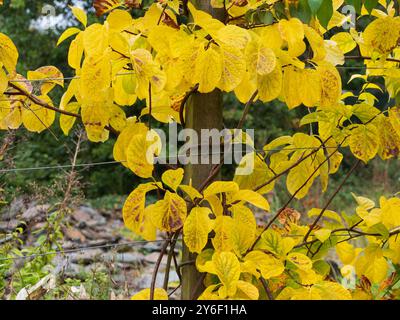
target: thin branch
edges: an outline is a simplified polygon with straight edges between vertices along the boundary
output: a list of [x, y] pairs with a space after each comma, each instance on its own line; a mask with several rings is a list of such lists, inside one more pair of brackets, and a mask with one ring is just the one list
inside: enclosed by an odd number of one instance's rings
[[201, 277], [198, 280], [195, 286], [193, 287], [191, 295], [191, 300], [194, 300], [196, 295], [197, 291], [201, 285], [205, 278], [207, 274], [208, 273], [202, 273]]
[[187, 102], [191, 95], [198, 91], [199, 84], [196, 84], [191, 90], [187, 92], [182, 101], [180, 106], [179, 113], [180, 122], [183, 127], [185, 126], [185, 118], [184, 116], [185, 106]]
[[274, 300], [274, 298], [270, 289], [268, 285], [267, 279], [266, 281], [263, 277], [260, 277], [261, 282], [265, 290], [269, 300]]
[[[9, 81], [9, 86], [13, 88], [18, 91], [21, 95], [26, 97], [34, 103], [43, 107], [47, 109], [52, 110], [58, 113], [69, 116], [74, 117], [78, 119], [82, 119], [81, 115], [54, 107], [30, 93], [22, 89], [14, 84], [10, 82]], [[104, 128], [106, 129], [112, 133], [118, 136], [119, 132], [112, 127], [108, 125]], [[15, 94], [14, 92], [13, 95]]]
[[308, 231], [304, 237], [303, 241], [306, 242], [313, 229], [314, 229], [319, 221], [320, 220], [330, 204], [337, 195], [344, 185], [348, 179], [361, 162], [361, 160], [358, 160], [352, 167], [346, 175], [345, 177], [335, 191], [328, 200], [323, 208], [311, 226], [310, 226]]
[[[316, 148], [306, 156], [304, 157], [302, 157], [292, 165], [278, 174], [274, 175], [275, 176], [258, 186], [253, 189], [253, 191], [258, 191], [264, 187], [271, 183], [280, 177], [288, 172], [292, 169], [297, 166], [302, 162], [313, 155], [320, 150], [322, 145], [320, 147]], [[332, 137], [328, 138], [329, 139]]]
[[41, 106], [47, 109], [55, 111], [59, 113], [77, 118], [81, 119], [81, 116], [78, 114], [66, 111], [52, 106], [42, 100], [38, 98], [34, 95], [25, 91], [14, 84], [9, 82], [9, 86], [15, 89], [22, 95], [26, 97], [30, 100], [36, 104]]
[[169, 275], [171, 267], [172, 260], [174, 256], [174, 252], [177, 238], [178, 238], [179, 234], [177, 231], [170, 242], [170, 247], [169, 249], [167, 263], [164, 278], [164, 282], [163, 287], [166, 292], [168, 288], [169, 279]]
[[258, 90], [256, 90], [252, 95], [249, 100], [246, 104], [243, 111], [242, 116], [238, 124], [236, 129], [242, 129], [246, 118], [250, 110], [251, 105], [253, 104], [258, 94]]
[[262, 234], [272, 225], [279, 216], [288, 206], [293, 200], [298, 193], [303, 189], [314, 176], [318, 171], [338, 150], [341, 145], [342, 145], [346, 138], [339, 144], [339, 145], [334, 152], [333, 152], [323, 161], [317, 166], [311, 174], [301, 186], [296, 190], [285, 204], [273, 217], [258, 236], [253, 244], [248, 250], [247, 252], [248, 252], [252, 251], [260, 239]]
[[155, 286], [159, 268], [163, 258], [164, 254], [165, 254], [170, 241], [169, 238], [167, 241], [166, 239], [161, 249], [161, 251], [155, 265], [155, 267], [153, 271], [151, 283], [150, 292], [150, 300], [154, 300], [154, 298]]

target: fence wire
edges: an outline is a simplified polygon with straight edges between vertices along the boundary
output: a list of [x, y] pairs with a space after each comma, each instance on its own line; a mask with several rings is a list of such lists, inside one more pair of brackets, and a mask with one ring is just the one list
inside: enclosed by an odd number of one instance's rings
[[[29, 171], [52, 170], [71, 168], [85, 168], [90, 167], [110, 165], [127, 163], [127, 161], [105, 161], [103, 162], [96, 162], [79, 164], [71, 165], [73, 164], [65, 165], [53, 165], [55, 166], [48, 165], [33, 167], [16, 168], [4, 169], [0, 169], [0, 173], [11, 173]], [[265, 152], [288, 151], [305, 150], [332, 149], [337, 149], [337, 147], [323, 146], [318, 147], [306, 147], [286, 148], [280, 149], [276, 148], [270, 149], [256, 149], [252, 148], [252, 152]], [[218, 151], [220, 152], [198, 153], [192, 153], [188, 155], [191, 156], [196, 157], [201, 156], [205, 156], [220, 155], [224, 154], [224, 151]], [[178, 156], [160, 157], [155, 157], [155, 161], [165, 161], [173, 159], [179, 159], [180, 157], [184, 157], [187, 155], [176, 155]], [[242, 153], [244, 150], [233, 150], [228, 153]], [[172, 164], [170, 163], [164, 163], [167, 164]]]
[[[148, 241], [144, 240], [140, 241], [135, 241], [119, 243], [108, 244], [88, 246], [84, 247], [75, 248], [62, 250], [58, 250], [23, 256], [8, 257], [6, 258], [0, 258], [0, 262], [5, 261], [34, 258], [52, 255], [61, 255], [68, 254], [90, 250], [99, 249], [104, 249], [121, 247], [128, 246], [140, 246], [145, 245], [149, 243], [161, 243], [166, 241], [170, 241], [173, 239], [160, 239], [156, 240]], [[178, 239], [177, 241], [182, 241], [182, 239]]]

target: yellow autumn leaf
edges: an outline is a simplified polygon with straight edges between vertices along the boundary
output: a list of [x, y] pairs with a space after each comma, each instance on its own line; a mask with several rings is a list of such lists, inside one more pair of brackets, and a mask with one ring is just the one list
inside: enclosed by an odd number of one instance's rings
[[[142, 290], [131, 297], [131, 300], [150, 300], [150, 293], [151, 293], [150, 289], [144, 289]], [[155, 288], [154, 293], [154, 300], [168, 300], [168, 295], [166, 291], [164, 289], [160, 288]]]
[[180, 185], [179, 187], [183, 192], [187, 194], [192, 201], [193, 201], [197, 198], [201, 199], [203, 196], [202, 194], [198, 192], [195, 188], [189, 185]]
[[[66, 137], [68, 135], [76, 120], [76, 117], [71, 116], [63, 114], [61, 114], [60, 117], [60, 126], [63, 132]], [[65, 111], [77, 114], [79, 112], [80, 108], [80, 104], [76, 102], [72, 102], [72, 103], [67, 104], [64, 109]]]
[[395, 228], [400, 226], [400, 198], [392, 197], [394, 198], [386, 199], [385, 197], [381, 197], [380, 199], [381, 213], [381, 219], [383, 224], [389, 229]]
[[2, 115], [1, 126], [5, 129], [9, 128], [10, 129], [18, 129], [22, 124], [22, 117], [23, 105], [21, 102], [11, 101], [2, 101], [1, 104], [1, 111]]
[[242, 103], [247, 103], [250, 99], [251, 97], [257, 89], [257, 84], [256, 79], [255, 79], [250, 75], [249, 71], [245, 71], [243, 75], [242, 80], [239, 84], [239, 85], [235, 87], [234, 92], [238, 100]]
[[70, 10], [71, 9], [73, 14], [78, 21], [82, 23], [85, 28], [87, 25], [87, 16], [83, 9], [80, 8], [75, 6], [70, 6]]
[[251, 37], [248, 31], [244, 29], [234, 25], [226, 25], [218, 30], [217, 34], [215, 39], [218, 43], [238, 48], [239, 50], [243, 50], [246, 46], [249, 41], [250, 41]]
[[139, 233], [138, 233], [144, 240], [149, 241], [155, 241], [157, 237], [157, 228], [153, 223], [151, 217], [153, 213], [150, 207], [149, 206], [144, 209], [144, 211], [143, 218], [141, 226], [139, 228]]
[[216, 88], [220, 81], [222, 76], [222, 56], [221, 52], [219, 48], [212, 44], [207, 50], [201, 50], [197, 57], [195, 64], [195, 68], [193, 76], [193, 82], [194, 84], [198, 83], [199, 85], [198, 91], [202, 93], [207, 93], [212, 91]]
[[303, 40], [304, 38], [304, 30], [303, 23], [299, 19], [295, 18], [291, 18], [290, 20], [283, 19], [279, 21], [279, 30], [283, 39], [287, 41], [288, 45], [288, 50], [289, 54], [293, 57], [297, 57], [301, 55], [305, 50], [306, 46]]
[[232, 202], [241, 201], [247, 202], [257, 207], [266, 211], [270, 211], [270, 207], [268, 202], [266, 198], [265, 198], [260, 194], [251, 190], [239, 190], [239, 191], [233, 194], [231, 200]]
[[224, 91], [229, 92], [235, 89], [241, 82], [245, 74], [246, 70], [246, 65], [243, 59], [243, 54], [241, 50], [235, 46], [225, 45], [221, 45], [221, 56], [222, 72], [220, 80], [217, 85], [220, 89]]
[[286, 180], [286, 184], [288, 191], [298, 199], [300, 199], [307, 195], [309, 190], [313, 183], [317, 175], [314, 172], [313, 165], [313, 161], [309, 158], [308, 158], [300, 163], [294, 168], [290, 170]]
[[242, 205], [235, 205], [230, 208], [232, 213], [233, 223], [233, 232], [232, 236], [233, 248], [235, 252], [239, 255], [245, 253], [253, 244], [255, 240], [256, 232], [256, 220], [252, 211], [248, 208]]
[[400, 108], [398, 107], [394, 107], [389, 109], [389, 119], [394, 129], [399, 137], [400, 137]]
[[202, 28], [212, 36], [216, 37], [218, 33], [219, 30], [225, 27], [225, 25], [220, 21], [211, 17], [211, 15], [201, 10], [197, 10], [193, 4], [189, 2], [188, 4], [188, 8], [193, 17], [194, 23]]
[[133, 135], [130, 140], [126, 151], [126, 155], [128, 167], [137, 175], [142, 178], [147, 178], [151, 177], [153, 172], [154, 166], [154, 156], [160, 153], [161, 147], [160, 143], [160, 138], [155, 131], [151, 130], [152, 131], [147, 131]]
[[[5, 92], [8, 87], [8, 78], [6, 73], [3, 69], [2, 66], [3, 66], [1, 62], [0, 63], [0, 95], [1, 95]], [[4, 100], [3, 98], [2, 100]]]
[[300, 91], [298, 87], [302, 80], [301, 71], [297, 68], [293, 66], [288, 66], [284, 68], [283, 81], [283, 94], [287, 105], [290, 110], [298, 106], [302, 103], [301, 95]]
[[332, 230], [326, 228], [322, 228], [314, 232], [315, 237], [321, 242], [324, 242], [330, 237], [331, 233]]
[[366, 28], [363, 33], [363, 37], [365, 45], [371, 47], [375, 51], [382, 54], [386, 54], [388, 53], [398, 46], [399, 35], [400, 31], [400, 21], [399, 17], [392, 17], [388, 16], [386, 17], [377, 19], [370, 23]]
[[379, 115], [374, 121], [379, 129], [379, 144], [378, 153], [381, 158], [385, 160], [398, 156], [400, 151], [400, 137], [395, 130], [389, 118], [383, 115]]
[[272, 24], [266, 26], [261, 29], [259, 34], [261, 38], [261, 42], [266, 43], [268, 43], [268, 47], [269, 47], [275, 51], [281, 49], [281, 48], [283, 44], [283, 40], [279, 29], [279, 25], [277, 24]]
[[282, 238], [282, 235], [276, 230], [269, 229], [262, 233], [261, 238], [257, 243], [255, 247], [256, 249], [268, 251], [281, 258], [285, 258], [288, 252], [292, 250], [295, 244], [294, 240], [290, 238]]
[[301, 102], [308, 107], [313, 107], [319, 104], [321, 97], [322, 90], [321, 87], [321, 81], [319, 73], [313, 69], [304, 69], [299, 71], [298, 78], [299, 80], [297, 90], [299, 93]]
[[174, 170], [169, 170], [165, 171], [162, 175], [162, 182], [173, 190], [176, 191], [178, 187], [181, 183], [183, 179], [184, 174], [184, 170], [181, 168]]
[[145, 134], [148, 130], [147, 126], [143, 123], [137, 122], [136, 117], [128, 118], [126, 127], [121, 131], [114, 145], [113, 151], [113, 155], [115, 160], [121, 162], [122, 165], [128, 167], [127, 159], [127, 155], [126, 155], [129, 144], [133, 136], [137, 134]]
[[226, 298], [227, 296], [231, 296], [235, 295], [237, 288], [237, 282], [240, 276], [240, 263], [237, 258], [233, 253], [229, 252], [215, 252], [212, 258], [212, 263], [213, 267], [210, 273], [216, 274], [221, 282], [223, 286], [222, 290], [219, 290], [219, 294], [222, 298]]
[[349, 139], [349, 144], [351, 152], [359, 159], [363, 160], [366, 164], [370, 160], [374, 158], [378, 151], [379, 145], [379, 132], [375, 125], [371, 124], [364, 125], [358, 125], [351, 131], [351, 135]]
[[366, 210], [369, 210], [375, 207], [375, 202], [372, 200], [368, 198], [360, 196], [358, 196], [353, 193], [351, 193], [351, 194], [356, 201], [359, 206]]
[[341, 284], [329, 281], [323, 281], [316, 284], [311, 289], [317, 291], [320, 296], [322, 300], [351, 300], [352, 298], [350, 292], [341, 285]]
[[116, 76], [113, 83], [114, 95], [114, 102], [121, 106], [130, 106], [134, 104], [137, 100], [136, 89], [136, 79], [135, 75], [129, 74], [121, 74]]
[[111, 65], [109, 59], [105, 54], [100, 56], [90, 56], [85, 58], [82, 68], [82, 74], [81, 78], [79, 82], [79, 91], [82, 98], [92, 101], [98, 100], [97, 96], [92, 93], [96, 92], [100, 92], [110, 87], [111, 79]]
[[106, 52], [109, 45], [109, 31], [106, 25], [98, 24], [100, 23], [96, 23], [91, 25], [78, 35], [82, 35], [82, 43], [86, 54], [90, 57], [103, 55]]
[[395, 237], [390, 237], [388, 241], [389, 245], [389, 247], [392, 251], [390, 258], [391, 259], [393, 263], [398, 264], [400, 263], [400, 239], [398, 239]]
[[128, 28], [133, 25], [134, 22], [132, 17], [130, 13], [129, 12], [125, 10], [116, 9], [112, 11], [111, 11], [109, 15], [107, 17], [107, 21], [110, 27], [110, 29], [116, 32], [120, 32]]
[[27, 80], [36, 79], [46, 79], [40, 86], [40, 91], [42, 95], [46, 95], [57, 85], [64, 87], [64, 76], [62, 72], [57, 68], [53, 66], [44, 66], [39, 68], [32, 72], [28, 70], [28, 75]]
[[174, 193], [167, 191], [163, 199], [148, 207], [152, 212], [151, 219], [153, 223], [158, 229], [162, 231], [173, 232], [183, 227], [187, 214], [187, 208], [186, 203], [181, 197]]
[[325, 59], [327, 53], [324, 44], [324, 40], [322, 36], [314, 29], [306, 25], [304, 25], [304, 30], [305, 36], [310, 44], [311, 47], [313, 52], [313, 61], [321, 61]]
[[348, 264], [352, 264], [355, 259], [357, 255], [355, 248], [350, 243], [346, 242], [341, 242], [336, 245], [336, 252], [343, 264], [348, 265]]
[[[339, 214], [331, 210], [325, 210], [322, 217], [331, 219], [339, 223], [343, 223]], [[323, 209], [317, 208], [313, 208], [309, 210], [307, 214], [310, 218], [317, 216], [319, 216], [322, 210]]]
[[357, 45], [350, 33], [346, 32], [339, 32], [332, 36], [331, 39], [332, 40], [336, 42], [339, 48], [343, 53], [347, 53], [353, 50]]
[[210, 272], [213, 268], [212, 261], [211, 261], [214, 254], [214, 249], [209, 248], [204, 250], [199, 254], [197, 255], [195, 264], [198, 271], [203, 273], [206, 272]]
[[57, 45], [58, 46], [67, 39], [74, 35], [75, 35], [82, 31], [81, 30], [77, 28], [73, 27], [66, 29], [61, 35], [58, 40]]
[[[24, 109], [22, 113], [22, 121], [26, 129], [32, 132], [37, 132], [39, 133], [49, 128], [53, 123], [55, 119], [55, 111], [41, 106], [36, 104], [32, 104]], [[53, 105], [51, 99], [47, 96], [39, 96], [38, 98], [46, 103], [51, 106]]]
[[13, 72], [15, 70], [17, 63], [19, 54], [18, 53], [17, 49], [11, 39], [4, 34], [0, 32], [0, 63], [2, 63], [8, 72], [9, 73]]
[[296, 252], [293, 252], [288, 254], [286, 259], [302, 270], [310, 270], [312, 267], [312, 263], [311, 259], [304, 254]]
[[271, 73], [275, 69], [277, 61], [274, 51], [261, 42], [261, 39], [255, 37], [248, 45], [245, 52], [247, 65], [250, 75], [255, 73], [262, 76]]
[[82, 121], [85, 127], [89, 140], [93, 142], [105, 142], [108, 138], [109, 131], [105, 129], [109, 122], [110, 115], [107, 109], [107, 105], [111, 102], [105, 98], [104, 100], [88, 101], [84, 101], [81, 107], [81, 111]]
[[367, 247], [364, 251], [364, 253], [360, 255], [357, 259], [355, 263], [356, 272], [357, 276], [361, 277], [363, 275], [369, 279], [373, 283], [379, 283], [386, 279], [388, 270], [388, 263], [382, 254], [382, 250], [378, 247]]
[[303, 287], [296, 289], [291, 287], [287, 287], [281, 292], [277, 298], [277, 300], [351, 300], [351, 294], [344, 287], [337, 283], [327, 281], [323, 281], [309, 287]]
[[216, 217], [221, 216], [223, 215], [224, 209], [222, 205], [221, 199], [216, 195], [210, 195], [205, 199], [208, 203], [212, 210], [212, 211]]
[[215, 285], [211, 285], [207, 287], [199, 297], [198, 300], [222, 300], [219, 296], [217, 291], [215, 290], [221, 285], [219, 284]]
[[127, 198], [124, 204], [122, 211], [125, 226], [137, 234], [140, 234], [140, 229], [144, 220], [144, 216], [146, 197], [147, 192], [151, 191], [156, 189], [158, 187], [153, 183], [148, 183], [146, 184], [141, 184], [134, 190], [131, 193]]
[[234, 241], [234, 237], [235, 227], [233, 218], [229, 216], [223, 216], [221, 215], [216, 218], [214, 226], [215, 235], [212, 241], [213, 246], [216, 251], [230, 251], [235, 247]]
[[264, 279], [269, 279], [273, 277], [277, 277], [283, 273], [285, 268], [282, 261], [272, 256], [257, 250], [255, 250], [250, 252], [245, 256], [244, 260], [253, 264], [255, 268], [259, 271]]
[[336, 104], [340, 99], [342, 91], [342, 84], [340, 75], [337, 69], [332, 65], [327, 63], [325, 64], [321, 63], [317, 68], [320, 78], [321, 88], [321, 99], [320, 103], [321, 107], [328, 107]]
[[247, 300], [258, 300], [259, 296], [259, 291], [257, 287], [250, 283], [245, 281], [240, 280], [238, 281], [237, 282], [237, 291], [233, 299], [238, 300], [242, 299]]
[[84, 50], [83, 45], [83, 37], [82, 33], [79, 33], [75, 39], [71, 42], [68, 53], [68, 63], [70, 67], [76, 70], [80, 70], [81, 66], [81, 63]]
[[194, 207], [191, 211], [186, 220], [183, 229], [184, 241], [188, 248], [192, 252], [200, 253], [206, 245], [208, 241], [208, 236], [213, 227], [213, 223], [209, 216], [211, 212], [210, 208], [200, 207]]
[[281, 65], [277, 62], [274, 70], [270, 73], [263, 76], [259, 75], [257, 78], [257, 87], [258, 91], [259, 99], [264, 102], [268, 102], [278, 98], [281, 93], [282, 89], [282, 70]]
[[301, 270], [303, 269], [296, 269], [296, 272], [300, 278], [300, 282], [302, 285], [306, 285], [308, 286], [313, 285], [322, 280], [322, 276], [321, 275], [316, 273], [313, 269]]
[[125, 128], [127, 120], [126, 118], [126, 114], [122, 108], [117, 105], [113, 104], [112, 103], [109, 107], [109, 117], [110, 115], [109, 121], [109, 125], [113, 128], [119, 132], [120, 132]]
[[212, 195], [223, 193], [234, 193], [239, 191], [239, 188], [236, 182], [230, 181], [217, 181], [212, 183], [205, 189], [203, 193], [205, 198]]

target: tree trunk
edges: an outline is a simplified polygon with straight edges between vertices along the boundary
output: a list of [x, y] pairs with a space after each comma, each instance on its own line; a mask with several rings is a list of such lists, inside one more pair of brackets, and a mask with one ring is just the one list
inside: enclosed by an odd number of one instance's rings
[[[221, 130], [223, 126], [222, 107], [222, 92], [217, 89], [212, 92], [205, 94], [196, 93], [192, 95], [187, 104], [186, 109], [186, 116], [185, 118], [186, 128], [190, 128], [199, 133], [201, 129], [216, 129]], [[182, 281], [181, 296], [183, 300], [195, 299], [201, 294], [204, 289], [203, 283], [201, 282], [202, 276], [197, 270], [194, 263], [197, 255], [189, 252], [188, 248], [184, 244], [183, 249], [183, 259], [184, 265], [182, 268]], [[209, 175], [213, 165], [212, 163], [209, 164], [190, 164], [185, 167], [185, 182], [192, 181], [192, 185], [197, 188]], [[217, 19], [224, 21], [226, 14], [225, 10], [212, 8], [210, 4], [210, 0], [190, 0], [197, 9], [207, 12]]]

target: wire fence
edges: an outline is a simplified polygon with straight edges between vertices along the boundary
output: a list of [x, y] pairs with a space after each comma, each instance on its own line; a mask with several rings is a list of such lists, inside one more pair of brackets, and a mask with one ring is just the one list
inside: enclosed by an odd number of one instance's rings
[[[145, 245], [149, 243], [161, 243], [166, 241], [170, 241], [173, 239], [159, 239], [157, 240], [152, 240], [148, 241], [144, 240], [140, 241], [135, 241], [118, 243], [114, 243], [99, 245], [95, 245], [75, 248], [62, 250], [58, 250], [27, 255], [2, 258], [0, 258], [0, 262], [4, 261], [24, 259], [31, 259], [39, 257], [47, 256], [52, 255], [64, 255], [79, 252], [90, 250], [101, 249], [106, 249], [122, 247], [129, 246], [141, 246]], [[178, 241], [182, 241], [182, 239], [178, 239]]]
[[[113, 161], [95, 162], [79, 164], [52, 165], [47, 165], [32, 167], [14, 168], [4, 169], [0, 169], [0, 173], [7, 173], [26, 172], [30, 171], [51, 170], [58, 170], [72, 168], [84, 168], [128, 163], [128, 161]], [[331, 146], [325, 146], [321, 145], [320, 147], [293, 147], [285, 148], [257, 149], [251, 148], [251, 152], [260, 152], [258, 153], [266, 152], [295, 151], [300, 150], [304, 151], [308, 150], [313, 151], [320, 149], [322, 150], [331, 149], [337, 149], [337, 147]], [[177, 160], [181, 157], [192, 156], [194, 157], [203, 156], [222, 155], [226, 152], [222, 151], [217, 152], [197, 153], [191, 153], [188, 155], [183, 154], [174, 156], [162, 157], [154, 157], [155, 162], [160, 161], [167, 163], [168, 159], [172, 165], [173, 160]], [[230, 153], [243, 153], [243, 150], [231, 150]]]
[[[9, 257], [4, 258], [0, 258], [0, 262], [15, 260], [26, 259], [32, 259], [40, 257], [48, 256], [53, 255], [64, 255], [91, 250], [100, 249], [114, 249], [120, 247], [128, 247], [143, 246], [150, 243], [163, 243], [168, 242], [174, 239], [158, 239], [156, 240], [145, 240], [126, 242], [117, 243], [113, 243], [98, 245], [86, 246], [68, 249], [57, 250], [26, 255]], [[293, 238], [304, 238], [304, 234], [287, 234], [282, 237]], [[349, 232], [343, 233], [335, 233], [330, 235], [330, 237], [349, 237]], [[182, 238], [177, 238], [175, 241], [182, 242]]]

